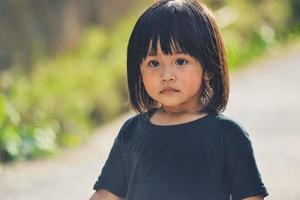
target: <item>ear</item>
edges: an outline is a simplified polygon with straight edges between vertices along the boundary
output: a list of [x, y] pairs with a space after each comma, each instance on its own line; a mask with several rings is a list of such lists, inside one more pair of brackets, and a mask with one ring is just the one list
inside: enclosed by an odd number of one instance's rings
[[203, 79], [208, 81], [211, 80], [214, 76], [214, 74], [210, 72], [208, 72], [206, 71], [203, 78], [205, 78]]

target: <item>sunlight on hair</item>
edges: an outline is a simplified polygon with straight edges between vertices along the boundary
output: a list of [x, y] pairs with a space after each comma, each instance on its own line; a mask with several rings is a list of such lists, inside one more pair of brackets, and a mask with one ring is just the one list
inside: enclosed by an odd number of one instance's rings
[[183, 4], [183, 0], [173, 0], [175, 1], [171, 1], [167, 3], [168, 8], [169, 7], [174, 6], [182, 6]]

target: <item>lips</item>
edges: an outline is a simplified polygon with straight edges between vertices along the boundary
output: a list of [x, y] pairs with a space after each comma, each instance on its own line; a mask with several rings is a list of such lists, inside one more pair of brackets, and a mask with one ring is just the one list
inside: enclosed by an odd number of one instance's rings
[[167, 87], [163, 89], [160, 93], [172, 93], [180, 91], [176, 89], [171, 87]]

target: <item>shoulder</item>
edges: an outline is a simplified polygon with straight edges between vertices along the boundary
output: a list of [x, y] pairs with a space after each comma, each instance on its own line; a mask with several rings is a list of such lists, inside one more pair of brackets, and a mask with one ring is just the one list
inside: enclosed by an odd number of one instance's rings
[[122, 132], [127, 131], [133, 126], [137, 123], [137, 120], [139, 116], [139, 114], [135, 114], [137, 115], [130, 116], [123, 124], [120, 131]]
[[223, 114], [219, 114], [215, 116], [215, 123], [216, 123], [220, 126], [224, 128], [232, 129], [243, 130], [245, 129], [243, 125], [242, 125], [240, 121], [237, 120], [232, 117], [227, 116]]
[[140, 118], [142, 117], [142, 114], [137, 114], [130, 116], [128, 119], [123, 122], [123, 124], [120, 129], [118, 135], [116, 139], [119, 140], [123, 141], [122, 142], [126, 143], [133, 134], [134, 136], [134, 133]]
[[250, 136], [243, 125], [237, 120], [231, 117], [227, 116], [223, 114], [219, 114], [215, 117], [214, 122], [214, 126], [223, 134], [225, 138], [230, 141], [245, 140], [250, 140]]

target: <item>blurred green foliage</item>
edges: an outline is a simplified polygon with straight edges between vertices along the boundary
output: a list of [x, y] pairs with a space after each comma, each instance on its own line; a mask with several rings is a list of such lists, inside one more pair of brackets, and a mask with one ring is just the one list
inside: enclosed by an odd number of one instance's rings
[[[40, 58], [33, 67], [30, 75], [26, 74], [22, 66], [14, 66], [10, 70], [2, 72], [0, 76], [0, 160], [4, 161], [26, 159], [30, 159], [55, 153], [62, 147], [71, 147], [76, 146], [85, 141], [93, 128], [111, 119], [127, 109], [126, 103], [127, 99], [126, 79], [125, 75], [126, 65], [126, 50], [128, 38], [138, 15], [134, 14], [125, 18], [110, 28], [92, 27], [88, 28], [75, 48], [57, 56], [49, 58]], [[299, 15], [294, 13], [291, 1], [283, 1], [277, 0], [269, 1], [247, 0], [243, 1], [233, 0], [216, 0], [207, 2], [216, 10], [217, 21], [220, 25], [226, 46], [229, 64], [231, 70], [255, 58], [265, 52], [275, 50], [282, 41], [299, 34], [300, 25], [297, 20]]]
[[229, 66], [233, 69], [239, 67], [243, 64], [268, 52], [276, 51], [281, 44], [287, 41], [295, 34], [297, 34], [297, 27], [300, 27], [300, 22], [295, 19], [295, 15], [292, 9], [292, 5], [291, 1], [271, 0], [273, 1], [263, 0], [246, 0], [242, 1], [234, 0], [225, 0], [222, 2], [226, 5], [220, 10], [224, 10], [220, 17], [226, 18], [229, 18], [232, 22], [227, 25], [222, 31], [227, 50]]
[[93, 128], [111, 119], [127, 109], [126, 103], [127, 99], [125, 72], [125, 62], [126, 46], [133, 20], [128, 19], [116, 25], [114, 29], [109, 31], [99, 27], [92, 27], [87, 30], [82, 40], [78, 42], [77, 47], [70, 51], [53, 58], [40, 60], [29, 77], [25, 76], [20, 67], [14, 67], [13, 70], [6, 72], [1, 75], [2, 92], [0, 98], [0, 156], [1, 160], [29, 159], [50, 153], [54, 153], [62, 146], [76, 146], [84, 141]]

